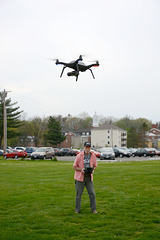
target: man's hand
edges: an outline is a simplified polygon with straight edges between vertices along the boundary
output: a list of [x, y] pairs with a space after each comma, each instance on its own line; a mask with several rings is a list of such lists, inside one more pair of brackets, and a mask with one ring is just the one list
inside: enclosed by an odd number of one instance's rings
[[85, 168], [82, 168], [81, 171], [83, 173], [85, 173]]
[[75, 167], [73, 167], [74, 170], [81, 171], [83, 173], [85, 173], [85, 168]]

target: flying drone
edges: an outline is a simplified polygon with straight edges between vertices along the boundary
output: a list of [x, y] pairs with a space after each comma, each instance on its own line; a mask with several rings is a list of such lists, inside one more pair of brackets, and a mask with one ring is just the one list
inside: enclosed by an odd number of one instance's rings
[[82, 56], [81, 54], [78, 59], [74, 61], [72, 61], [68, 63], [62, 62], [57, 59], [51, 59], [56, 61], [55, 64], [58, 65], [64, 65], [60, 76], [61, 78], [66, 67], [73, 69], [75, 71], [68, 72], [67, 75], [70, 76], [75, 76], [76, 78], [76, 82], [78, 79], [78, 75], [79, 77], [80, 72], [86, 72], [84, 71], [89, 70], [91, 73], [93, 78], [95, 79], [93, 72], [91, 68], [92, 67], [97, 67], [99, 66], [99, 62], [97, 61], [95, 61], [95, 63], [88, 65], [85, 64], [81, 61], [83, 61]]

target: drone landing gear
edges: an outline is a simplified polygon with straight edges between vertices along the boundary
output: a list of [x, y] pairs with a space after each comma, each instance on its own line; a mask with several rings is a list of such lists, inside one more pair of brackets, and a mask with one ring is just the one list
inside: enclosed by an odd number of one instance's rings
[[64, 66], [61, 73], [60, 77], [62, 77], [64, 71], [66, 67], [67, 66]]
[[91, 73], [93, 78], [95, 79], [92, 69], [89, 69]]

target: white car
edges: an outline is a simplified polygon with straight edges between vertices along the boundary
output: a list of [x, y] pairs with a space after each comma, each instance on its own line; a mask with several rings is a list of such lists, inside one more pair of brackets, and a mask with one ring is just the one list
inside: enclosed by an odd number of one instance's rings
[[24, 147], [15, 147], [14, 150], [21, 151], [25, 151], [26, 148]]

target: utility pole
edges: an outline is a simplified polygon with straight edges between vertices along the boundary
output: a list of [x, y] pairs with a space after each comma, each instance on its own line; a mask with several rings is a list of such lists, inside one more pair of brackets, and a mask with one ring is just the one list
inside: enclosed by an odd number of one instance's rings
[[7, 147], [7, 114], [5, 101], [6, 95], [7, 92], [11, 92], [12, 91], [5, 91], [5, 88], [4, 90], [4, 104], [3, 108], [5, 109], [3, 109], [4, 115], [3, 113], [4, 119], [4, 129], [3, 127], [4, 132], [3, 141], [4, 139], [4, 143], [3, 146], [4, 144], [3, 149], [5, 154]]

